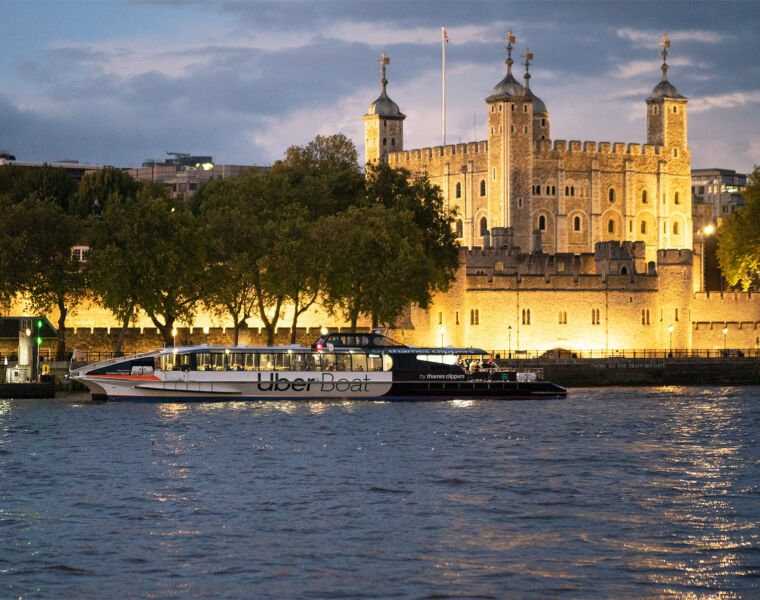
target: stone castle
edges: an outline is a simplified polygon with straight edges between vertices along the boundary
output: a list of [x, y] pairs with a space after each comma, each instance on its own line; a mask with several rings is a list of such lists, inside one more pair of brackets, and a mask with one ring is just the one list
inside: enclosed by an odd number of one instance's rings
[[702, 239], [693, 231], [689, 148], [687, 144], [687, 101], [667, 79], [669, 42], [664, 38], [661, 80], [645, 100], [647, 123], [646, 144], [552, 140], [548, 108], [530, 89], [530, 53], [526, 51], [524, 86], [512, 74], [514, 37], [509, 32], [506, 74], [486, 99], [488, 140], [411, 150], [403, 149], [404, 115], [387, 94], [386, 57], [382, 57], [382, 92], [364, 117], [367, 161], [382, 161], [428, 177], [441, 188], [448, 207], [456, 212], [455, 230], [462, 245], [460, 267], [455, 285], [427, 311], [413, 311], [416, 343], [431, 344], [447, 343], [517, 350], [651, 348], [717, 349], [727, 347], [757, 348], [760, 344], [760, 301], [749, 293], [710, 294], [703, 292]]
[[[506, 74], [486, 99], [488, 140], [413, 150], [404, 150], [404, 115], [387, 94], [386, 57], [382, 58], [382, 92], [364, 116], [367, 161], [382, 161], [428, 177], [441, 188], [449, 208], [456, 210], [455, 229], [461, 244], [459, 270], [449, 292], [437, 296], [429, 310], [414, 307], [397, 325], [391, 336], [416, 345], [476, 346], [499, 352], [544, 352], [551, 349], [590, 350], [760, 348], [760, 300], [756, 294], [704, 292], [703, 241], [693, 227], [689, 151], [687, 143], [687, 101], [667, 79], [667, 42], [663, 49], [662, 78], [645, 101], [647, 120], [646, 144], [552, 140], [548, 107], [530, 90], [530, 53], [526, 52], [524, 85], [515, 80], [511, 56], [514, 40], [510, 33]], [[119, 331], [119, 323], [110, 313], [88, 302], [71, 310], [67, 330], [68, 347], [110, 353]], [[177, 343], [231, 344], [230, 322], [203, 312], [191, 323], [178, 323]], [[315, 307], [299, 319], [298, 342], [311, 343], [322, 328], [341, 329], [349, 325]], [[146, 350], [162, 344], [156, 328], [144, 314], [127, 334], [126, 351]], [[264, 344], [262, 324], [253, 317], [239, 339], [244, 344]], [[288, 344], [290, 315], [285, 308], [275, 342]]]

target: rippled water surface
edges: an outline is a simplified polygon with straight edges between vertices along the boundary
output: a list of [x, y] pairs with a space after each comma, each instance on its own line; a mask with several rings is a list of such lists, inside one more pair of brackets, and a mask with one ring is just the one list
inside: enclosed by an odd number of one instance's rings
[[0, 598], [583, 598], [760, 598], [760, 388], [616, 388], [573, 391], [565, 401], [336, 402], [181, 404], [86, 404], [87, 396], [60, 397], [54, 400], [0, 400]]

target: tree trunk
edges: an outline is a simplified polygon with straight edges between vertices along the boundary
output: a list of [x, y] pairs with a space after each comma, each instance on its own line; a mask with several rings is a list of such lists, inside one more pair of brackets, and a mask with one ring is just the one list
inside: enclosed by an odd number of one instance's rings
[[169, 346], [173, 346], [174, 342], [173, 336], [171, 335], [175, 319], [167, 317], [166, 321], [167, 322], [163, 324], [158, 321], [155, 317], [151, 315], [150, 317], [155, 326], [158, 328], [162, 336], [165, 347]]
[[237, 346], [239, 342], [239, 330], [242, 323], [238, 321], [236, 317], [233, 317], [233, 346]]
[[58, 299], [58, 307], [60, 313], [58, 323], [58, 335], [56, 353], [56, 360], [66, 360], [65, 321], [67, 314], [67, 310], [62, 299]]
[[292, 322], [291, 326], [291, 330], [290, 343], [294, 345], [296, 342], [296, 329], [297, 321], [299, 314], [298, 302], [294, 302], [294, 313]]
[[114, 357], [123, 356], [122, 347], [127, 331], [129, 324], [131, 320], [131, 315], [127, 315], [129, 316], [124, 317], [122, 323], [122, 327], [116, 342], [114, 349]]

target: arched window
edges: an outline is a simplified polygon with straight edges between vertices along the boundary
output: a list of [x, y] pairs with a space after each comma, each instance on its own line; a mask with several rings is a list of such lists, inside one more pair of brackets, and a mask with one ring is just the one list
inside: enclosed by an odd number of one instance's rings
[[527, 325], [531, 324], [530, 323], [530, 309], [522, 309], [522, 324]]
[[544, 215], [540, 215], [539, 218], [538, 223], [538, 227], [541, 231], [545, 231], [546, 229], [546, 220]]
[[622, 275], [626, 275], [628, 274], [628, 270], [626, 266], [622, 266], [620, 269], [620, 274]]
[[482, 217], [480, 221], [480, 235], [482, 236], [488, 233], [488, 230], [487, 221], [486, 217]]
[[550, 185], [549, 187], [547, 184], [546, 189], [546, 194], [547, 196], [550, 195], [551, 191]]
[[678, 222], [674, 222], [673, 225], [673, 233], [674, 235], [678, 235], [679, 233], [679, 226]]
[[394, 146], [395, 146], [395, 138], [392, 138], [391, 141], [391, 145]]
[[552, 186], [551, 189], [551, 195], [556, 195], [556, 190], [555, 186]]
[[580, 231], [581, 229], [581, 221], [579, 216], [575, 216], [573, 220], [573, 227], [574, 231]]
[[474, 325], [475, 322], [474, 317], [474, 309], [471, 309], [470, 316], [470, 324], [473, 325]]
[[566, 186], [565, 191], [565, 195], [568, 196], [569, 196], [569, 188], [570, 190], [569, 186]]
[[677, 192], [675, 192], [674, 199], [674, 203], [676, 204], [680, 204], [679, 195], [679, 193]]
[[481, 180], [480, 183], [480, 196], [483, 197], [486, 195], [486, 184], [485, 180]]
[[383, 143], [382, 141], [383, 146], [386, 146], [387, 144], [387, 138], [383, 138]]
[[567, 324], [567, 312], [565, 311], [559, 311], [558, 318], [558, 323], [561, 324]]
[[574, 186], [571, 186], [570, 189], [570, 195], [573, 196], [574, 196]]
[[477, 309], [475, 309], [475, 325], [478, 325], [479, 323], [479, 310]]
[[648, 201], [647, 195], [647, 191], [643, 189], [641, 199], [642, 203], [646, 204]]
[[615, 228], [614, 225], [614, 220], [612, 219], [611, 218], [608, 222], [608, 233], [614, 233]]
[[614, 203], [615, 201], [615, 194], [614, 189], [610, 188], [609, 193], [609, 201], [610, 203]]
[[460, 239], [463, 238], [463, 223], [462, 219], [457, 219], [456, 224], [456, 237]]
[[643, 221], [642, 220], [640, 229], [642, 234], [646, 234], [646, 221]]
[[457, 182], [455, 190], [455, 197], [457, 198], [461, 198], [461, 183]]
[[[527, 309], [527, 324], [530, 324], [531, 320], [530, 309]], [[677, 321], [677, 318], [676, 319]]]

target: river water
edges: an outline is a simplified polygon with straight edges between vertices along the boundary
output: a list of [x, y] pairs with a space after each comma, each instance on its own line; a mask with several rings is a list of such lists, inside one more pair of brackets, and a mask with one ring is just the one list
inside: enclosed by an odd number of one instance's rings
[[523, 598], [760, 598], [760, 388], [692, 388], [575, 389], [566, 400], [522, 401], [229, 403], [209, 404], [86, 404], [87, 396], [67, 396], [46, 400], [0, 400], [0, 598]]

